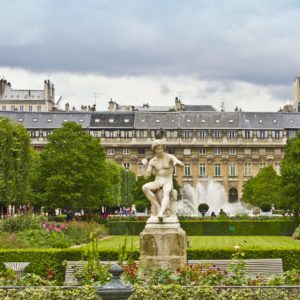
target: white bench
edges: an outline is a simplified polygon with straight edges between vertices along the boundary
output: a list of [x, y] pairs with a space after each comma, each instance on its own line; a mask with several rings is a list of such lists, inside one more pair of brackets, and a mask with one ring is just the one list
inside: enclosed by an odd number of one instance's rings
[[[282, 274], [283, 270], [282, 259], [247, 259], [243, 260], [245, 262], [246, 272], [248, 274], [257, 274], [259, 273], [268, 275], [273, 274]], [[230, 260], [231, 259], [227, 260], [188, 260], [188, 265], [203, 264], [208, 263], [213, 265], [217, 267], [221, 270], [223, 271], [227, 270], [229, 264], [236, 263], [238, 263], [238, 261]]]

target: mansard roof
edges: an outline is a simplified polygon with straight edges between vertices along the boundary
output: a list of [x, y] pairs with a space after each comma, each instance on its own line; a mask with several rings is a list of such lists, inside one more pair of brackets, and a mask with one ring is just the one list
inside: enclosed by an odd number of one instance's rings
[[283, 129], [284, 127], [282, 115], [282, 113], [278, 113], [274, 112], [275, 113], [267, 112], [241, 112], [240, 115], [240, 122], [241, 120], [240, 127], [242, 129]]
[[300, 129], [300, 113], [282, 113], [283, 125], [284, 128], [289, 129]]
[[168, 129], [178, 129], [180, 124], [180, 113], [174, 112], [136, 112], [136, 114], [134, 126], [136, 129], [161, 129], [159, 128]]
[[95, 112], [91, 114], [91, 120], [90, 127], [93, 128], [133, 128], [134, 124], [135, 114], [134, 112]]
[[25, 128], [32, 129], [56, 129], [62, 127], [62, 123], [69, 121], [73, 121], [81, 125], [83, 129], [89, 128], [90, 124], [90, 113], [72, 112], [12, 112], [1, 112], [0, 117], [5, 117], [9, 118], [18, 124], [23, 124]]
[[213, 111], [211, 112], [180, 112], [180, 128], [185, 129], [216, 129], [235, 128], [239, 128], [239, 112], [219, 112]]

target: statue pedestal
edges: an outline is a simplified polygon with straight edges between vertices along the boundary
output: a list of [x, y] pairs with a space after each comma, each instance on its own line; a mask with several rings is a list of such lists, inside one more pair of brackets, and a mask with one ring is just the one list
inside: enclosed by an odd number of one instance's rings
[[157, 216], [151, 216], [148, 220], [144, 230], [140, 234], [140, 266], [145, 270], [152, 268], [157, 268], [166, 266], [170, 267], [174, 271], [186, 265], [187, 258], [186, 253], [186, 249], [187, 245], [186, 240], [186, 232], [181, 228], [177, 217], [175, 216], [168, 217], [163, 219], [163, 222], [159, 222]]

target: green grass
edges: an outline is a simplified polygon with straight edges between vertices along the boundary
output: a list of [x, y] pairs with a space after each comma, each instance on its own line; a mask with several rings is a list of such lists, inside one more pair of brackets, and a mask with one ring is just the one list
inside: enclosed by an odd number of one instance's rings
[[[255, 249], [259, 250], [264, 249], [264, 250], [281, 249], [300, 249], [300, 241], [293, 240], [292, 238], [284, 236], [189, 236], [188, 239], [190, 242], [190, 249], [232, 249], [236, 245], [242, 245], [243, 249]], [[118, 250], [124, 243], [124, 236], [108, 236], [98, 242], [99, 248], [101, 250]], [[139, 236], [127, 236], [127, 249], [130, 250], [132, 241], [133, 241], [133, 250], [139, 250]]]

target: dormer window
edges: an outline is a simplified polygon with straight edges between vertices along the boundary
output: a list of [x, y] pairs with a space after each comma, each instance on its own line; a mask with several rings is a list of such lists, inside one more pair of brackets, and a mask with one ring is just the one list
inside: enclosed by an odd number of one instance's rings
[[233, 123], [234, 121], [233, 120], [229, 120], [229, 123]]
[[157, 118], [156, 123], [160, 123], [160, 119], [159, 121]]
[[220, 123], [220, 119], [219, 121], [217, 118], [216, 123]]
[[187, 119], [186, 122], [189, 123], [192, 121], [189, 119]]
[[100, 123], [100, 119], [95, 119], [95, 123]]
[[33, 122], [37, 122], [39, 120], [37, 118], [33, 118]]
[[50, 123], [52, 122], [52, 119], [48, 119], [47, 122]]
[[17, 120], [20, 122], [23, 122], [23, 119], [21, 118]]
[[261, 120], [259, 120], [259, 123], [263, 123], [263, 121]]
[[109, 120], [109, 123], [113, 123], [114, 121], [113, 117], [112, 119], [111, 117]]
[[124, 119], [124, 123], [129, 123], [129, 119]]
[[205, 120], [201, 120], [202, 123], [205, 123], [207, 121]]

